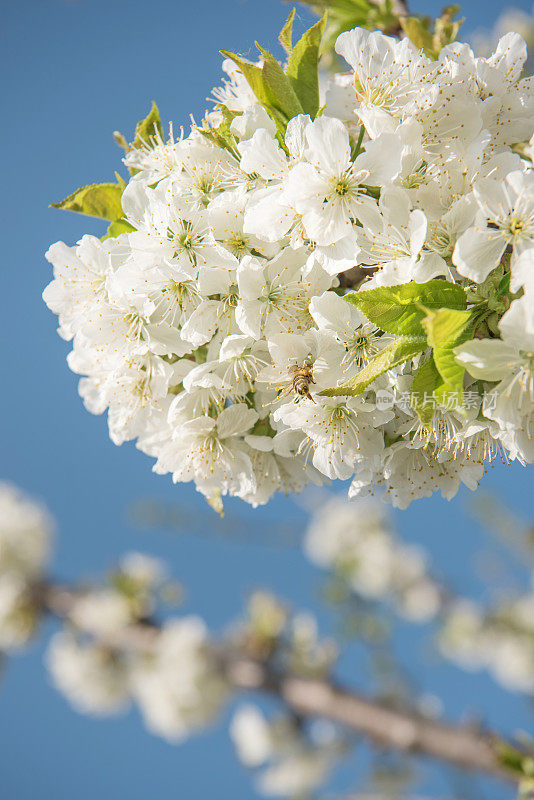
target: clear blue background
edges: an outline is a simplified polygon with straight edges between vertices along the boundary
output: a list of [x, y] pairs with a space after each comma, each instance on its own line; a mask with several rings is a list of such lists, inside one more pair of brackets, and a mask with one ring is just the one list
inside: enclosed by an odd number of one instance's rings
[[[211, 88], [220, 82], [220, 47], [251, 54], [254, 38], [271, 48], [290, 8], [277, 0], [23, 0], [1, 0], [1, 64], [3, 108], [0, 213], [2, 225], [0, 441], [3, 476], [46, 501], [59, 522], [54, 572], [65, 580], [100, 574], [126, 549], [140, 549], [164, 556], [187, 588], [186, 610], [200, 613], [217, 630], [235, 617], [248, 591], [257, 585], [271, 587], [299, 607], [316, 609], [320, 574], [305, 561], [296, 544], [306, 516], [295, 502], [280, 499], [258, 512], [230, 503], [226, 526], [216, 528], [213, 516], [191, 486], [173, 486], [168, 478], [152, 475], [150, 460], [129, 444], [117, 449], [108, 439], [105, 419], [88, 415], [77, 396], [76, 381], [64, 362], [69, 347], [55, 335], [55, 319], [42, 303], [41, 292], [51, 275], [42, 253], [58, 238], [73, 244], [84, 232], [103, 233], [98, 222], [48, 209], [48, 204], [69, 194], [77, 186], [110, 178], [123, 165], [110, 133], [116, 128], [129, 136], [155, 98], [165, 120], [187, 125], [190, 112], [200, 120]], [[147, 734], [136, 713], [103, 722], [77, 715], [55, 691], [42, 667], [42, 642], [7, 664], [0, 685], [0, 797], [4, 800], [144, 800], [148, 797], [193, 800], [209, 797], [254, 798], [249, 776], [235, 761], [224, 722], [177, 748]], [[501, 692], [486, 676], [469, 676], [430, 658], [418, 632], [406, 626], [399, 637], [398, 652], [412, 667], [421, 688], [444, 696], [446, 714], [452, 718], [486, 709], [488, 723], [509, 731], [533, 723], [524, 699]], [[420, 502], [395, 518], [406, 540], [423, 542], [433, 554], [436, 567], [460, 590], [477, 589], [474, 552], [487, 541], [482, 532], [464, 513], [466, 495], [448, 504], [437, 498]], [[486, 489], [501, 492], [509, 503], [526, 515], [532, 508], [532, 475], [527, 469], [498, 466], [485, 478]], [[132, 526], [127, 510], [140, 498], [152, 498], [177, 508], [183, 523], [172, 530], [149, 530]], [[474, 0], [465, 6], [468, 32], [481, 23], [490, 24], [500, 9], [499, 0]], [[334, 784], [337, 790], [357, 787], [362, 773], [357, 760], [339, 769]], [[429, 768], [422, 789], [452, 795], [451, 787]], [[348, 653], [343, 662], [345, 677], [361, 685], [356, 656]], [[319, 613], [323, 633], [328, 634], [334, 621], [323, 609]], [[505, 797], [501, 787], [486, 787], [484, 797]], [[440, 5], [434, 1], [413, 6], [433, 14]], [[299, 9], [300, 30], [312, 18]]]

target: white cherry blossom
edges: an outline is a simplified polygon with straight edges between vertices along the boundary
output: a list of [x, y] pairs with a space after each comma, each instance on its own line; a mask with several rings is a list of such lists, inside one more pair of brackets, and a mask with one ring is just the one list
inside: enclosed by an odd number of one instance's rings
[[365, 225], [367, 208], [374, 208], [374, 201], [369, 196], [364, 185], [379, 186], [392, 181], [399, 174], [402, 145], [400, 139], [390, 133], [370, 143], [365, 152], [352, 161], [348, 132], [340, 120], [326, 117], [321, 117], [305, 126], [307, 163], [298, 164], [291, 169], [284, 186], [284, 197], [302, 216], [302, 223], [308, 237], [319, 245], [331, 245], [348, 235], [353, 224], [358, 219]]
[[518, 435], [521, 445], [518, 454], [530, 462], [534, 453], [534, 326], [528, 322], [532, 319], [529, 297], [525, 295], [519, 300], [514, 301], [499, 323], [502, 339], [479, 339], [460, 345], [455, 351], [457, 360], [462, 363], [473, 377], [488, 381], [498, 381], [491, 394], [486, 393], [483, 405], [484, 414], [490, 419], [495, 420], [505, 432]]
[[108, 275], [112, 270], [109, 253], [105, 243], [101, 243], [96, 237], [85, 235], [75, 248], [68, 247], [62, 242], [57, 242], [46, 252], [46, 258], [54, 267], [54, 279], [43, 292], [43, 299], [51, 310], [59, 316], [60, 327], [58, 331], [63, 338], [71, 339], [84, 324], [88, 314], [105, 307], [107, 298], [106, 281]]
[[235, 494], [247, 493], [254, 490], [255, 482], [250, 459], [240, 437], [251, 429], [258, 417], [257, 413], [243, 404], [234, 404], [223, 410], [216, 419], [204, 415], [184, 423], [176, 432], [176, 438], [162, 450], [155, 468], [157, 472], [172, 472], [174, 481], [189, 481], [194, 479], [197, 486], [205, 495], [215, 490], [229, 491]]
[[487, 178], [478, 180], [473, 187], [474, 195], [479, 207], [474, 226], [470, 228], [459, 238], [454, 251], [453, 260], [460, 274], [478, 282], [483, 281], [500, 262], [508, 245], [512, 247], [511, 270], [512, 275], [510, 285], [512, 291], [516, 291], [522, 286], [521, 272], [515, 276], [515, 265], [519, 256], [524, 252], [534, 248], [534, 174], [515, 171], [508, 174], [503, 183]]

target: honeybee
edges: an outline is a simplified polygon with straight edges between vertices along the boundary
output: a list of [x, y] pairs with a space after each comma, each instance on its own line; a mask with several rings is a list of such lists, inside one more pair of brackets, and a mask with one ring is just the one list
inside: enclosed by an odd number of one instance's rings
[[296, 396], [295, 401], [304, 397], [315, 403], [316, 402], [309, 392], [310, 385], [316, 383], [313, 377], [313, 365], [311, 356], [307, 356], [301, 367], [297, 364], [290, 366], [288, 370], [291, 376], [291, 383], [278, 398], [287, 396], [293, 392]]

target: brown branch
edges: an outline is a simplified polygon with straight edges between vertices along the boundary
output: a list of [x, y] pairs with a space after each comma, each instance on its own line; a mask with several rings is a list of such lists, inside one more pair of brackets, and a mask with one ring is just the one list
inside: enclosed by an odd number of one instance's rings
[[[213, 655], [230, 685], [239, 690], [266, 692], [277, 696], [298, 714], [308, 717], [321, 717], [339, 723], [354, 732], [363, 735], [378, 747], [428, 756], [458, 767], [513, 782], [518, 780], [514, 774], [500, 763], [496, 745], [506, 743], [501, 737], [474, 727], [453, 724], [426, 718], [415, 712], [395, 709], [377, 701], [369, 699], [352, 690], [343, 688], [328, 679], [312, 679], [279, 672], [265, 660], [257, 660], [240, 652], [238, 645], [227, 646], [212, 649]], [[103, 641], [104, 645], [116, 650], [145, 651], [150, 649], [158, 634], [158, 627], [150, 621], [140, 621], [114, 633], [111, 641]], [[43, 585], [35, 593], [44, 610], [60, 618], [68, 618], [81, 592], [55, 585]]]
[[500, 779], [515, 781], [515, 775], [499, 762], [496, 745], [503, 740], [488, 732], [475, 728], [429, 719], [413, 712], [400, 711], [366, 698], [351, 690], [344, 689], [327, 680], [308, 679], [293, 675], [279, 674], [263, 663], [244, 657], [231, 657], [226, 660], [225, 671], [232, 685], [239, 689], [264, 691], [278, 695], [294, 710], [303, 716], [319, 716], [341, 724], [349, 729], [366, 737], [379, 747], [429, 756], [467, 770], [479, 771]]
[[[110, 639], [99, 638], [99, 642], [105, 647], [115, 650], [138, 652], [148, 651], [153, 645], [158, 635], [159, 627], [149, 620], [142, 620], [124, 627], [120, 630], [114, 632]], [[53, 584], [44, 584], [36, 588], [35, 594], [38, 604], [47, 612], [60, 619], [69, 619], [77, 601], [84, 594], [84, 590], [74, 590], [69, 587]]]

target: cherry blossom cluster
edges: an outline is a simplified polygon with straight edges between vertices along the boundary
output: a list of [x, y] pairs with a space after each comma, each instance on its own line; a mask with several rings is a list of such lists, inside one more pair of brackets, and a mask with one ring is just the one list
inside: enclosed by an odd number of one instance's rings
[[[74, 344], [67, 363], [81, 377], [80, 394], [91, 413], [108, 412], [110, 436], [116, 444], [136, 438], [138, 448], [155, 459], [154, 470], [179, 482], [192, 481], [213, 505], [229, 494], [254, 505], [265, 504], [276, 491], [288, 493], [332, 479], [350, 480], [349, 497], [363, 497], [379, 486], [388, 500], [400, 507], [438, 490], [450, 499], [462, 484], [476, 489], [486, 465], [498, 455], [525, 463], [534, 459], [534, 144], [526, 145], [534, 133], [534, 83], [521, 75], [527, 49], [520, 35], [507, 33], [489, 58], [476, 58], [467, 44], [448, 44], [434, 61], [411, 43], [359, 28], [341, 34], [335, 48], [349, 68], [328, 80], [316, 118], [301, 113], [281, 121], [253, 91], [242, 69], [228, 58], [222, 65], [229, 78], [214, 94], [218, 105], [186, 138], [163, 137], [157, 127], [124, 155], [131, 177], [121, 196], [123, 218], [103, 241], [87, 234], [72, 248], [59, 241], [47, 253], [55, 278], [44, 291], [45, 302], [59, 317], [59, 334]], [[421, 347], [416, 329], [396, 325], [407, 295], [391, 289], [411, 290], [415, 315], [422, 305], [430, 315], [441, 307], [435, 299], [443, 286], [453, 287], [471, 321], [455, 341], [437, 342], [437, 327]], [[395, 400], [416, 387], [433, 406], [431, 414]], [[366, 292], [391, 304], [380, 318], [363, 310]], [[457, 398], [463, 387], [476, 397], [467, 407]], [[412, 289], [428, 284], [427, 296], [414, 295]], [[436, 365], [434, 383], [426, 380]]]
[[[155, 604], [163, 576], [162, 564], [145, 554], [133, 553], [125, 557], [114, 574], [111, 587], [95, 587], [78, 593], [70, 600], [64, 627], [52, 637], [46, 656], [47, 665], [56, 687], [79, 712], [102, 717], [120, 713], [133, 704], [138, 706], [148, 731], [173, 743], [179, 743], [213, 722], [230, 696], [231, 688], [220, 665], [217, 647], [203, 620], [196, 616], [170, 616], [160, 623], [147, 622]], [[250, 597], [244, 618], [235, 626], [227, 644], [227, 648], [252, 654], [275, 657], [279, 666], [298, 674], [313, 676], [326, 675], [337, 657], [337, 650], [330, 640], [319, 640], [315, 618], [305, 613], [291, 615], [278, 599], [269, 593], [257, 591]]]
[[[212, 722], [230, 696], [231, 688], [218, 661], [214, 640], [202, 619], [196, 616], [179, 616], [167, 610], [164, 619], [156, 622], [156, 615], [180, 597], [180, 587], [168, 578], [163, 562], [144, 553], [132, 552], [124, 555], [106, 581], [71, 588], [49, 580], [48, 567], [54, 523], [46, 509], [9, 484], [0, 484], [0, 652], [11, 654], [23, 648], [37, 632], [37, 624], [46, 611], [61, 620], [60, 629], [52, 635], [46, 653], [46, 663], [55, 686], [79, 712], [102, 717], [119, 713], [135, 703], [149, 731], [172, 742], [180, 742]], [[326, 675], [338, 655], [332, 640], [320, 641], [314, 617], [307, 613], [293, 614], [273, 596], [263, 591], [252, 594], [243, 620], [235, 626], [228, 645], [254, 653], [279, 648], [279, 665], [298, 674]]]
[[311, 518], [305, 536], [304, 549], [309, 559], [334, 576], [356, 596], [372, 602], [384, 602], [394, 608], [397, 614], [414, 623], [438, 622], [437, 644], [442, 656], [468, 672], [487, 670], [496, 682], [509, 691], [534, 694], [534, 592], [532, 588], [523, 593], [509, 591], [501, 594], [485, 607], [469, 598], [454, 596], [450, 589], [431, 574], [426, 553], [419, 548], [399, 541], [383, 505], [372, 499], [349, 504], [338, 495], [324, 497]]
[[531, 589], [528, 593], [503, 596], [494, 608], [486, 609], [469, 600], [458, 600], [449, 610], [440, 633], [439, 647], [445, 657], [467, 671], [487, 670], [498, 684], [510, 691], [522, 692], [532, 695], [534, 691], [534, 626], [532, 620], [532, 613], [534, 609], [534, 593]]
[[207, 724], [217, 715], [228, 695], [228, 688], [211, 655], [207, 627], [197, 616], [169, 617], [159, 625], [139, 624], [141, 620], [148, 620], [154, 611], [162, 589], [167, 587], [161, 562], [144, 554], [130, 553], [120, 562], [109, 586], [97, 587], [79, 593], [70, 601], [66, 625], [52, 637], [47, 653], [47, 665], [55, 685], [78, 711], [99, 716], [111, 715], [126, 710], [133, 702], [138, 707], [148, 730], [172, 742], [180, 742]]
[[123, 710], [132, 700], [136, 702], [150, 730], [173, 741], [180, 740], [208, 722], [219, 710], [227, 695], [226, 685], [208, 653], [208, 633], [203, 621], [196, 617], [171, 617], [158, 628], [148, 628], [138, 641], [127, 635], [141, 619], [147, 620], [154, 611], [162, 588], [168, 591], [177, 588], [166, 579], [162, 562], [141, 553], [130, 553], [124, 556], [113, 574], [111, 584], [70, 590], [50, 584], [47, 571], [54, 525], [46, 509], [9, 484], [0, 484], [0, 651], [8, 653], [20, 650], [36, 634], [38, 623], [45, 610], [64, 616], [65, 625], [51, 639], [47, 654], [47, 663], [56, 686], [79, 711], [96, 715], [107, 715]]
[[268, 797], [297, 797], [310, 796], [325, 783], [329, 775], [349, 749], [348, 745], [334, 725], [325, 721], [313, 721], [307, 730], [291, 715], [281, 714], [268, 720], [256, 705], [247, 704], [239, 707], [235, 713], [230, 726], [230, 733], [238, 757], [242, 764], [256, 773], [255, 788], [260, 795]]
[[391, 521], [384, 512], [384, 506], [371, 499], [361, 500], [355, 503], [347, 503], [343, 498], [333, 495], [314, 512], [307, 530], [304, 545], [305, 553], [312, 562], [338, 576], [346, 583], [351, 591], [368, 601], [384, 601], [391, 604], [399, 615], [410, 621], [421, 623], [431, 620], [442, 610], [445, 594], [443, 588], [430, 574], [425, 552], [414, 545], [407, 545], [397, 540]]
[[15, 487], [6, 483], [0, 483], [0, 651], [14, 651], [25, 645], [34, 633], [40, 616], [36, 594], [36, 589], [47, 566], [53, 528], [52, 522], [46, 510], [37, 503], [24, 495]]

